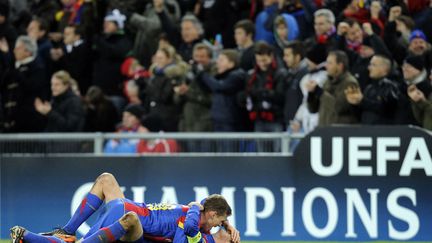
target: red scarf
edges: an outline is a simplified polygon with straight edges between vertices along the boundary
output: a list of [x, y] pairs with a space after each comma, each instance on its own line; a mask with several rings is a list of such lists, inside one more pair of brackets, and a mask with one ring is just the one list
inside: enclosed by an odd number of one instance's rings
[[[257, 112], [252, 109], [249, 113], [249, 118], [251, 121], [255, 121], [258, 117], [263, 120], [272, 122], [275, 118], [274, 112], [270, 111], [261, 111]], [[265, 85], [265, 89], [269, 90], [273, 90], [274, 84], [273, 76], [277, 69], [276, 59], [273, 59], [271, 64], [270, 65], [270, 70], [267, 71], [266, 81]], [[253, 73], [247, 84], [247, 93], [249, 93], [252, 88], [253, 85], [257, 78], [257, 74], [259, 70], [258, 66], [256, 65]]]

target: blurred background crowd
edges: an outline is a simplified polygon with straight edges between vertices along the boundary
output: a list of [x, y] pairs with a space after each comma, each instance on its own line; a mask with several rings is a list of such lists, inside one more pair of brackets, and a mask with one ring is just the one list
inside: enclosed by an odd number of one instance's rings
[[[52, 132], [232, 132], [275, 132], [308, 133], [316, 127], [337, 124], [391, 125], [415, 125], [432, 130], [432, 53], [430, 41], [432, 37], [432, 1], [420, 0], [222, 0], [0, 0], [0, 133]], [[175, 141], [167, 139], [149, 141], [129, 140], [110, 140], [105, 146], [105, 152], [129, 151], [133, 152], [176, 151], [180, 149]]]

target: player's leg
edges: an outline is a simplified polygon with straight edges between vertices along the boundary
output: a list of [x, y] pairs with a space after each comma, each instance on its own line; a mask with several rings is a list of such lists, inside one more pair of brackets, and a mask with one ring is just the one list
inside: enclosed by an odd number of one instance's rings
[[59, 236], [68, 235], [74, 235], [79, 226], [84, 222], [101, 206], [104, 201], [107, 203], [115, 199], [124, 198], [124, 195], [120, 188], [118, 183], [113, 175], [109, 173], [102, 173], [96, 180], [87, 196], [83, 199], [80, 205], [76, 210], [73, 216], [63, 228], [52, 231], [53, 232], [44, 233], [44, 235], [61, 235]]
[[119, 220], [108, 226], [100, 229], [91, 235], [85, 237], [82, 241], [82, 243], [102, 243], [113, 242], [119, 240], [126, 242], [139, 242], [143, 241], [143, 230], [139, 219], [137, 214], [133, 212], [128, 212], [122, 216]]
[[74, 214], [67, 224], [63, 228], [55, 230], [51, 232], [43, 233], [43, 235], [56, 235], [62, 237], [69, 237], [69, 235], [74, 235], [79, 226], [86, 220], [102, 205], [103, 201], [107, 202], [107, 203], [117, 198], [124, 198], [124, 195], [121, 190], [115, 178], [112, 174], [108, 173], [102, 173], [95, 181], [90, 191], [87, 195], [82, 201], [80, 205], [76, 210]]
[[58, 238], [54, 236], [45, 236], [31, 232], [20, 226], [14, 226], [14, 227], [10, 229], [11, 233], [10, 236], [12, 240], [12, 243], [70, 243], [75, 241], [71, 241], [67, 242], [60, 238]]

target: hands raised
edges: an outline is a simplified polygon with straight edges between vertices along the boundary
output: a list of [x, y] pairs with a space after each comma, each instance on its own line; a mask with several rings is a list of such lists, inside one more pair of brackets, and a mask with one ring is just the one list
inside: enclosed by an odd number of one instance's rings
[[52, 108], [51, 104], [47, 101], [42, 101], [40, 98], [36, 98], [34, 104], [36, 111], [44, 115], [47, 115], [52, 109]]
[[314, 80], [310, 80], [306, 82], [306, 90], [309, 92], [314, 92], [316, 88], [317, 84], [318, 83]]
[[359, 104], [362, 100], [363, 99], [363, 95], [359, 87], [357, 86], [349, 86], [345, 89], [344, 93], [347, 100], [349, 104], [355, 105]]
[[419, 90], [416, 86], [417, 85], [410, 85], [407, 90], [408, 96], [415, 102], [424, 101], [426, 100], [423, 92]]

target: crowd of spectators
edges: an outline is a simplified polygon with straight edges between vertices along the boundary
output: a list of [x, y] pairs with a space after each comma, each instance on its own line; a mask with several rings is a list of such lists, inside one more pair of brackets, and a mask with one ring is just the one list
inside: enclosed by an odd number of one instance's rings
[[[0, 0], [0, 133], [46, 132], [241, 132], [245, 131], [307, 133], [316, 127], [337, 124], [393, 125], [415, 125], [432, 130], [432, 50], [430, 42], [432, 34], [432, 1], [427, 0], [132, 0]], [[105, 145], [105, 152], [157, 152], [199, 149], [195, 143], [181, 149], [174, 141], [132, 141], [112, 140]]]

